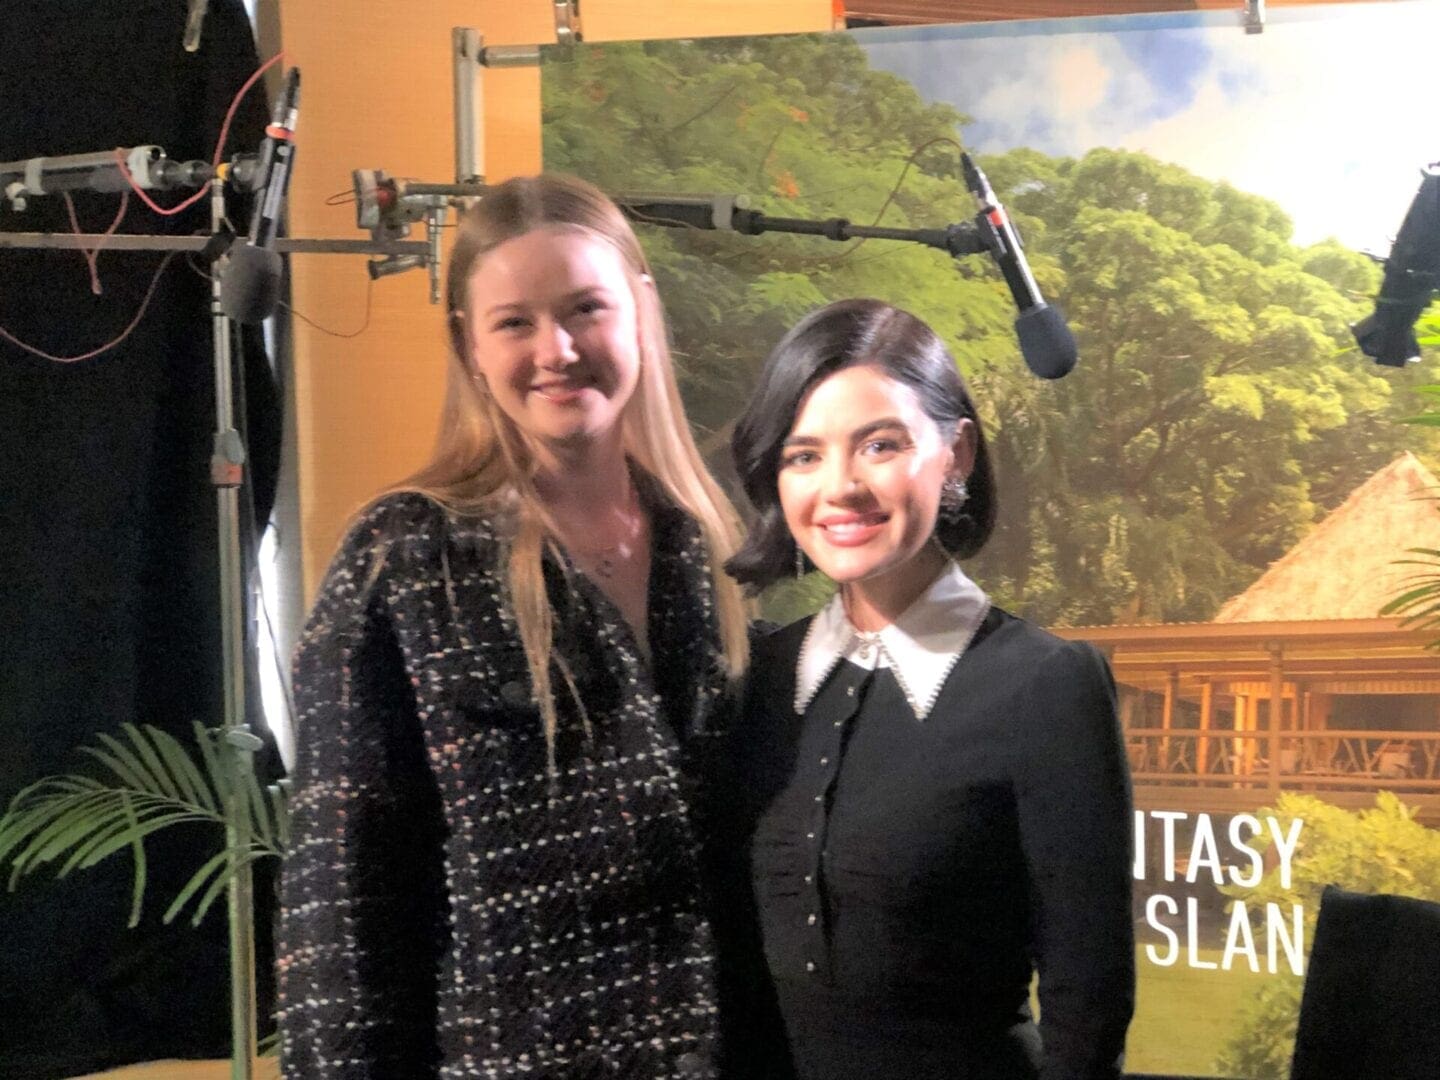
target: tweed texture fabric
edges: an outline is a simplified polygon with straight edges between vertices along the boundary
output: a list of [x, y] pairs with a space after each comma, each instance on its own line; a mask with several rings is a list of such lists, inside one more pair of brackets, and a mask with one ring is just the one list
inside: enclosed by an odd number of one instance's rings
[[562, 559], [547, 555], [544, 569], [555, 620], [554, 648], [575, 679], [578, 706], [552, 665], [560, 718], [553, 775], [503, 572], [508, 547], [495, 521], [455, 515], [417, 493], [385, 496], [356, 521], [333, 563], [306, 628], [295, 666], [298, 759], [292, 801], [293, 839], [283, 874], [280, 969], [283, 1074], [290, 1080], [407, 1080], [411, 1078], [607, 1077], [666, 1078], [715, 1076], [717, 991], [701, 849], [704, 762], [730, 711], [706, 548], [696, 523], [648, 490], [653, 530], [647, 661], [614, 604]]

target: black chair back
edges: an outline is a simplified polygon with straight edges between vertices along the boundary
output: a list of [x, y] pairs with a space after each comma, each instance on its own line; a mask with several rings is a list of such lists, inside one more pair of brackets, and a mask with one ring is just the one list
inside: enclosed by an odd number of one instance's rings
[[1440, 1076], [1440, 903], [1388, 895], [1364, 895], [1329, 886], [1324, 892], [1305, 980], [1290, 1080], [1437, 1080]]

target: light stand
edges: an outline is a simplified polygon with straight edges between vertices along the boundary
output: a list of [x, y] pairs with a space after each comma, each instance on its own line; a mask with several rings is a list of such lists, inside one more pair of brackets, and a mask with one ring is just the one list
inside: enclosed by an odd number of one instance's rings
[[[239, 516], [239, 490], [243, 483], [246, 454], [242, 436], [234, 425], [232, 322], [220, 305], [224, 268], [211, 276], [210, 309], [213, 341], [216, 421], [209, 475], [216, 492], [221, 613], [223, 712], [218, 747], [226, 780], [225, 820], [230, 869], [227, 891], [231, 988], [232, 1080], [253, 1080], [256, 1034], [253, 879], [248, 854], [252, 833], [248, 792], [253, 780], [253, 755], [263, 744], [247, 724], [245, 714], [244, 579]], [[204, 172], [210, 189], [211, 235], [187, 237], [0, 232], [0, 249], [44, 249], [203, 252], [219, 237], [226, 237], [223, 177], [197, 163], [167, 169], [163, 151], [149, 146], [121, 152], [138, 186], [154, 189], [182, 186]], [[68, 190], [118, 191], [127, 185], [113, 151], [0, 164], [4, 192], [19, 209], [27, 198]], [[370, 254], [425, 263], [439, 241], [372, 240], [366, 241], [279, 239], [274, 246], [278, 252]]]
[[[210, 475], [217, 497], [224, 700], [220, 751], [229, 782], [225, 812], [230, 875], [227, 891], [231, 977], [232, 1080], [251, 1080], [256, 1052], [257, 1033], [255, 984], [253, 876], [248, 855], [252, 826], [247, 792], [253, 780], [253, 754], [264, 745], [248, 726], [245, 713], [244, 572], [240, 542], [238, 499], [246, 457], [244, 442], [233, 422], [231, 321], [221, 307], [222, 274], [211, 275], [211, 304], [216, 420]], [[216, 179], [211, 182], [211, 231], [216, 235], [225, 227], [224, 185]]]

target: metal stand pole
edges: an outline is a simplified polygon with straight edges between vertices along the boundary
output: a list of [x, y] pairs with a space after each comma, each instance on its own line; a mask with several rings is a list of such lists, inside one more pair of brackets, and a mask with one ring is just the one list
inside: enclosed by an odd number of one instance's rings
[[[256, 1052], [254, 921], [253, 879], [249, 854], [252, 827], [248, 794], [253, 781], [253, 753], [264, 744], [247, 726], [245, 713], [244, 586], [240, 538], [238, 499], [244, 473], [245, 451], [241, 436], [234, 426], [231, 338], [232, 324], [221, 308], [221, 274], [214, 274], [210, 284], [216, 403], [216, 426], [211, 464], [211, 480], [217, 494], [224, 706], [220, 750], [227, 771], [226, 832], [231, 874], [227, 891], [229, 927], [232, 1047], [231, 1080], [251, 1080]], [[211, 182], [212, 230], [218, 233], [224, 226], [223, 182]]]

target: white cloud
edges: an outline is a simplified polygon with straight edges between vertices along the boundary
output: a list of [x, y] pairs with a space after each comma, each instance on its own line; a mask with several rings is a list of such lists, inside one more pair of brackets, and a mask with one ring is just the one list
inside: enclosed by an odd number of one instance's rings
[[1110, 70], [1095, 48], [1087, 46], [1065, 48], [1055, 61], [1055, 80], [1060, 96], [1058, 103], [1061, 116], [1087, 113], [1099, 107], [1106, 97], [1111, 80]]
[[[1264, 33], [1250, 36], [1223, 20], [1178, 25], [1161, 17], [1126, 19], [1116, 32], [1032, 33], [1034, 23], [1011, 34], [952, 31], [949, 38], [884, 39], [869, 49], [876, 62], [894, 71], [916, 70], [922, 92], [951, 101], [984, 125], [983, 151], [1029, 145], [1052, 154], [1078, 155], [1097, 145], [1137, 149], [1278, 202], [1293, 219], [1296, 241], [1304, 245], [1333, 234], [1349, 246], [1385, 251], [1419, 184], [1418, 167], [1440, 159], [1440, 110], [1435, 109], [1440, 13], [1438, 0], [1408, 0], [1404, 3], [1286, 11], [1274, 16]], [[1130, 49], [1148, 40], [1177, 55], [1205, 56], [1206, 64], [1187, 105], [1158, 120], [1158, 98], [1173, 97], [1174, 86], [1158, 85]], [[925, 62], [903, 56], [906, 50], [924, 50]], [[1054, 25], [1056, 30], [1081, 28], [1074, 22]]]
[[[1202, 176], [1222, 180], [1277, 201], [1294, 219], [1297, 243], [1309, 243], [1333, 234], [1350, 246], [1386, 250], [1419, 183], [1418, 167], [1440, 158], [1440, 131], [1434, 104], [1436, 69], [1431, 54], [1440, 35], [1440, 9], [1424, 3], [1434, 24], [1426, 28], [1392, 10], [1385, 18], [1362, 18], [1277, 25], [1258, 38], [1215, 41], [1216, 62], [1189, 108], [1166, 119], [1135, 128], [1122, 136], [1119, 144], [1179, 163]], [[1383, 60], [1383, 77], [1373, 61]]]

